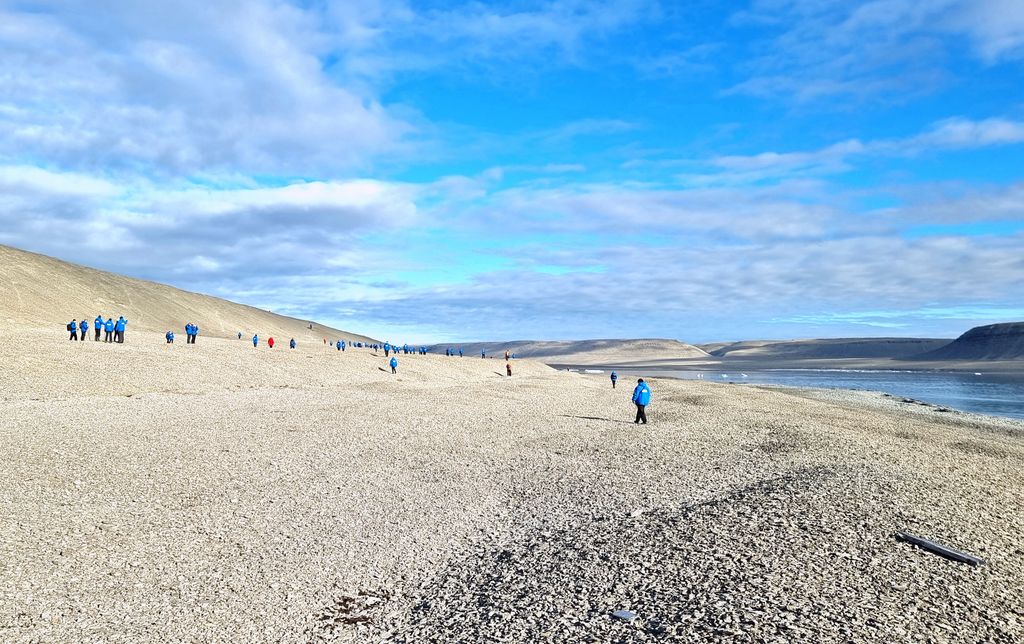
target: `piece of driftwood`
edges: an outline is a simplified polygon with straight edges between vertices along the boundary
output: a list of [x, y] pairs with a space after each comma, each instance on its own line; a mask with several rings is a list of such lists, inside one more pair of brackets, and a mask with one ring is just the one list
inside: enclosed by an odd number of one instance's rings
[[910, 543], [923, 549], [951, 560], [974, 566], [982, 565], [984, 560], [969, 554], [947, 547], [943, 545], [905, 532], [899, 531], [894, 535], [897, 540]]

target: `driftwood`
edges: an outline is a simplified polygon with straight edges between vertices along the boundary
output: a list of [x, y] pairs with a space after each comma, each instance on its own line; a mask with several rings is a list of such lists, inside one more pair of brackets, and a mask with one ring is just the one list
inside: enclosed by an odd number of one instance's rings
[[910, 543], [923, 549], [948, 559], [974, 566], [982, 565], [984, 560], [969, 554], [953, 549], [932, 541], [903, 532], [896, 532], [894, 536], [897, 540]]

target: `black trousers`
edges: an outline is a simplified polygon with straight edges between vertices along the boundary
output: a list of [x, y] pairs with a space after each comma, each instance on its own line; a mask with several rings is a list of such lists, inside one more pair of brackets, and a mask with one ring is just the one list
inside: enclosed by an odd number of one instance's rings
[[95, 341], [100, 341], [100, 338], [102, 329], [100, 328], [96, 328], [95, 331]]
[[73, 330], [71, 330], [69, 340], [73, 340], [76, 341], [78, 340], [77, 331]]
[[392, 367], [391, 370], [392, 373], [395, 374], [397, 373], [397, 371], [395, 367]]
[[612, 380], [611, 383], [614, 390], [616, 387], [616, 380]]
[[104, 340], [104, 342], [108, 342], [108, 343], [112, 341], [112, 336], [113, 332], [111, 331], [105, 331]]
[[635, 423], [640, 423], [647, 424], [647, 420], [645, 412], [645, 406], [635, 402], [637, 408], [637, 412], [636, 416]]

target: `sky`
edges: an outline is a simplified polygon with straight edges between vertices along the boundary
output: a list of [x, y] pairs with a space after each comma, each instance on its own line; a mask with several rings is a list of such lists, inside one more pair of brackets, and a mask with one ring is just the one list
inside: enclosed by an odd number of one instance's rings
[[1019, 0], [851, 0], [414, 2], [405, 0], [277, 1], [0, 1], [0, 242], [95, 267], [215, 295], [380, 338], [412, 342], [661, 337], [693, 342], [766, 338], [881, 336], [955, 337], [973, 325], [1024, 320], [1024, 3]]

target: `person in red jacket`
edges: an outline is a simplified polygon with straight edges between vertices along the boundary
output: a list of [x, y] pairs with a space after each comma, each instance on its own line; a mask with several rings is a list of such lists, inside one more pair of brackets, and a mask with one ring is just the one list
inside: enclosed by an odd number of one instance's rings
[[274, 345], [274, 340], [271, 336], [269, 339], [268, 337], [268, 347], [272, 349]]

